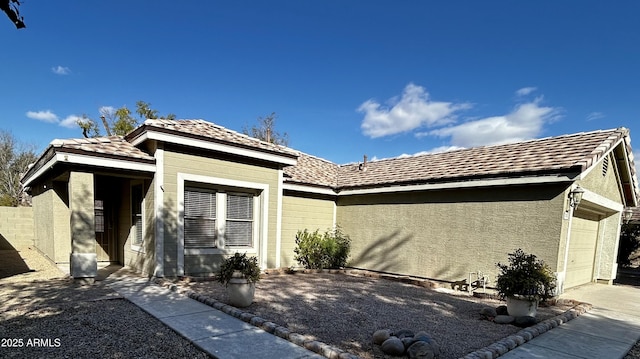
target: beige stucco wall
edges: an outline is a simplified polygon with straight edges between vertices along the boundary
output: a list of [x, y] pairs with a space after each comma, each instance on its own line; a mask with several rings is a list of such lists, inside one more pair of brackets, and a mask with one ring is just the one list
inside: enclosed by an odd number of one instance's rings
[[54, 181], [39, 185], [34, 191], [32, 202], [34, 214], [34, 231], [35, 237], [34, 241], [36, 248], [57, 264], [69, 263], [69, 256], [71, 252], [70, 215], [68, 204], [68, 190], [66, 182], [58, 182]]
[[470, 272], [480, 271], [488, 275], [491, 281], [495, 280], [497, 262], [507, 262], [507, 254], [518, 248], [535, 255], [544, 260], [553, 268], [557, 267], [558, 249], [562, 225], [563, 185], [511, 187], [432, 191], [339, 197], [337, 211], [337, 222], [352, 239], [352, 266], [448, 281], [455, 281], [467, 278]]
[[[267, 249], [266, 264], [269, 269], [275, 267], [276, 257], [276, 241], [278, 194], [280, 190], [278, 169], [259, 163], [241, 163], [238, 158], [227, 158], [223, 155], [213, 158], [213, 154], [192, 153], [168, 147], [164, 151], [164, 194], [164, 236], [165, 276], [177, 276], [177, 240], [178, 206], [177, 189], [178, 173], [211, 177], [264, 184], [269, 187], [268, 196], [265, 200], [268, 211], [268, 218], [267, 223], [260, 223], [268, 226], [267, 238], [261, 238], [261, 243], [267, 243]], [[200, 258], [185, 258], [185, 266], [192, 266], [189, 270], [204, 274], [215, 273], [222, 258], [222, 255], [201, 255]], [[257, 252], [261, 258], [262, 247]]]
[[294, 259], [295, 238], [297, 231], [307, 229], [312, 232], [317, 229], [323, 231], [334, 228], [334, 216], [335, 202], [333, 198], [324, 198], [307, 194], [285, 192], [283, 199], [281, 242], [280, 267], [286, 267], [297, 266], [298, 264]]
[[[594, 279], [604, 282], [611, 283], [615, 277], [617, 270], [617, 255], [620, 231], [620, 213], [610, 208], [606, 208], [597, 203], [593, 203], [583, 200], [579, 207], [598, 213], [601, 217], [599, 228], [599, 235], [596, 250], [594, 273]], [[606, 172], [604, 169], [604, 158], [595, 164], [593, 168], [583, 179], [578, 182], [580, 186], [621, 206], [623, 202], [623, 195], [619, 183], [620, 179], [616, 161], [614, 157], [610, 153]]]
[[34, 240], [35, 234], [34, 230], [33, 207], [6, 207], [0, 206], [0, 250], [13, 249], [21, 249], [34, 245]]
[[95, 224], [94, 201], [94, 177], [92, 173], [75, 172], [71, 172], [69, 176], [69, 200], [71, 235], [71, 247], [73, 253], [95, 253]]

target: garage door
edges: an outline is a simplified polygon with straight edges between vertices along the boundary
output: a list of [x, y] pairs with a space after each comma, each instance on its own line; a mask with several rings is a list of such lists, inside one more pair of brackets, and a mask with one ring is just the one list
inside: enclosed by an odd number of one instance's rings
[[599, 216], [595, 214], [580, 211], [576, 211], [572, 220], [571, 234], [566, 277], [564, 285], [565, 289], [587, 283], [591, 282], [593, 277], [596, 249], [598, 234]]

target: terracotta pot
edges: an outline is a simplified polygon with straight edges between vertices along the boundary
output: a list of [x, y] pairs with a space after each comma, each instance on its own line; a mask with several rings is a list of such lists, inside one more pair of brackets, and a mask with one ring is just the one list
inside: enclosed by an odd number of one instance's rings
[[507, 306], [507, 310], [510, 315], [515, 317], [522, 316], [528, 316], [535, 317], [537, 313], [538, 301], [521, 298], [511, 297], [507, 297], [506, 300]]

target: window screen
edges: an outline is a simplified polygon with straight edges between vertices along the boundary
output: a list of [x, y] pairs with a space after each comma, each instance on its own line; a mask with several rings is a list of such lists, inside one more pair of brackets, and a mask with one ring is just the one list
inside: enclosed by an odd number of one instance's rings
[[184, 241], [185, 248], [200, 248], [205, 247], [216, 248], [216, 192], [200, 189], [196, 189], [190, 188], [185, 190], [184, 207], [185, 212], [184, 217]]
[[138, 246], [142, 245], [143, 241], [143, 222], [142, 209], [143, 193], [143, 189], [142, 185], [135, 185], [131, 187], [131, 202], [132, 224], [134, 227], [132, 242], [132, 244]]
[[254, 197], [249, 194], [239, 194], [229, 193], [227, 196], [227, 216], [226, 221], [225, 246], [242, 247], [251, 247], [253, 240], [253, 203]]

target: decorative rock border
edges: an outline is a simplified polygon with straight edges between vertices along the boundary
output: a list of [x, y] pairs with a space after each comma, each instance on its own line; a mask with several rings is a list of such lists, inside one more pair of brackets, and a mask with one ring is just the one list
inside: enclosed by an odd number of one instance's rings
[[197, 293], [191, 290], [186, 290], [177, 285], [162, 278], [153, 278], [153, 282], [172, 291], [185, 295], [204, 304], [212, 307], [252, 325], [262, 329], [267, 332], [289, 341], [297, 345], [305, 348], [329, 359], [360, 359], [359, 357], [345, 351], [322, 342], [308, 339], [303, 335], [294, 332], [290, 332], [288, 328], [284, 327], [255, 315], [218, 301], [205, 295]]
[[571, 300], [558, 299], [555, 303], [562, 304], [573, 305], [573, 307], [562, 314], [548, 319], [530, 327], [526, 328], [495, 343], [470, 353], [460, 359], [494, 359], [548, 331], [572, 320], [592, 309], [592, 305], [588, 303], [578, 302]]
[[[290, 332], [288, 328], [280, 326], [255, 315], [241, 310], [191, 290], [186, 290], [175, 284], [162, 278], [153, 277], [152, 281], [175, 292], [180, 293], [257, 327], [316, 353], [330, 359], [361, 359], [355, 355], [322, 342], [308, 339], [303, 335], [294, 332]], [[559, 315], [526, 328], [495, 343], [467, 354], [459, 359], [494, 359], [548, 331], [572, 320], [592, 309], [591, 304], [570, 299], [555, 299], [550, 304], [570, 305], [574, 307]], [[361, 270], [345, 269], [325, 270], [298, 270], [294, 271], [277, 269], [265, 271], [266, 275], [305, 273], [320, 273], [343, 274], [391, 280], [428, 288], [436, 288], [441, 286], [439, 283], [420, 278], [393, 275]], [[482, 294], [477, 297], [496, 297], [489, 294]]]

